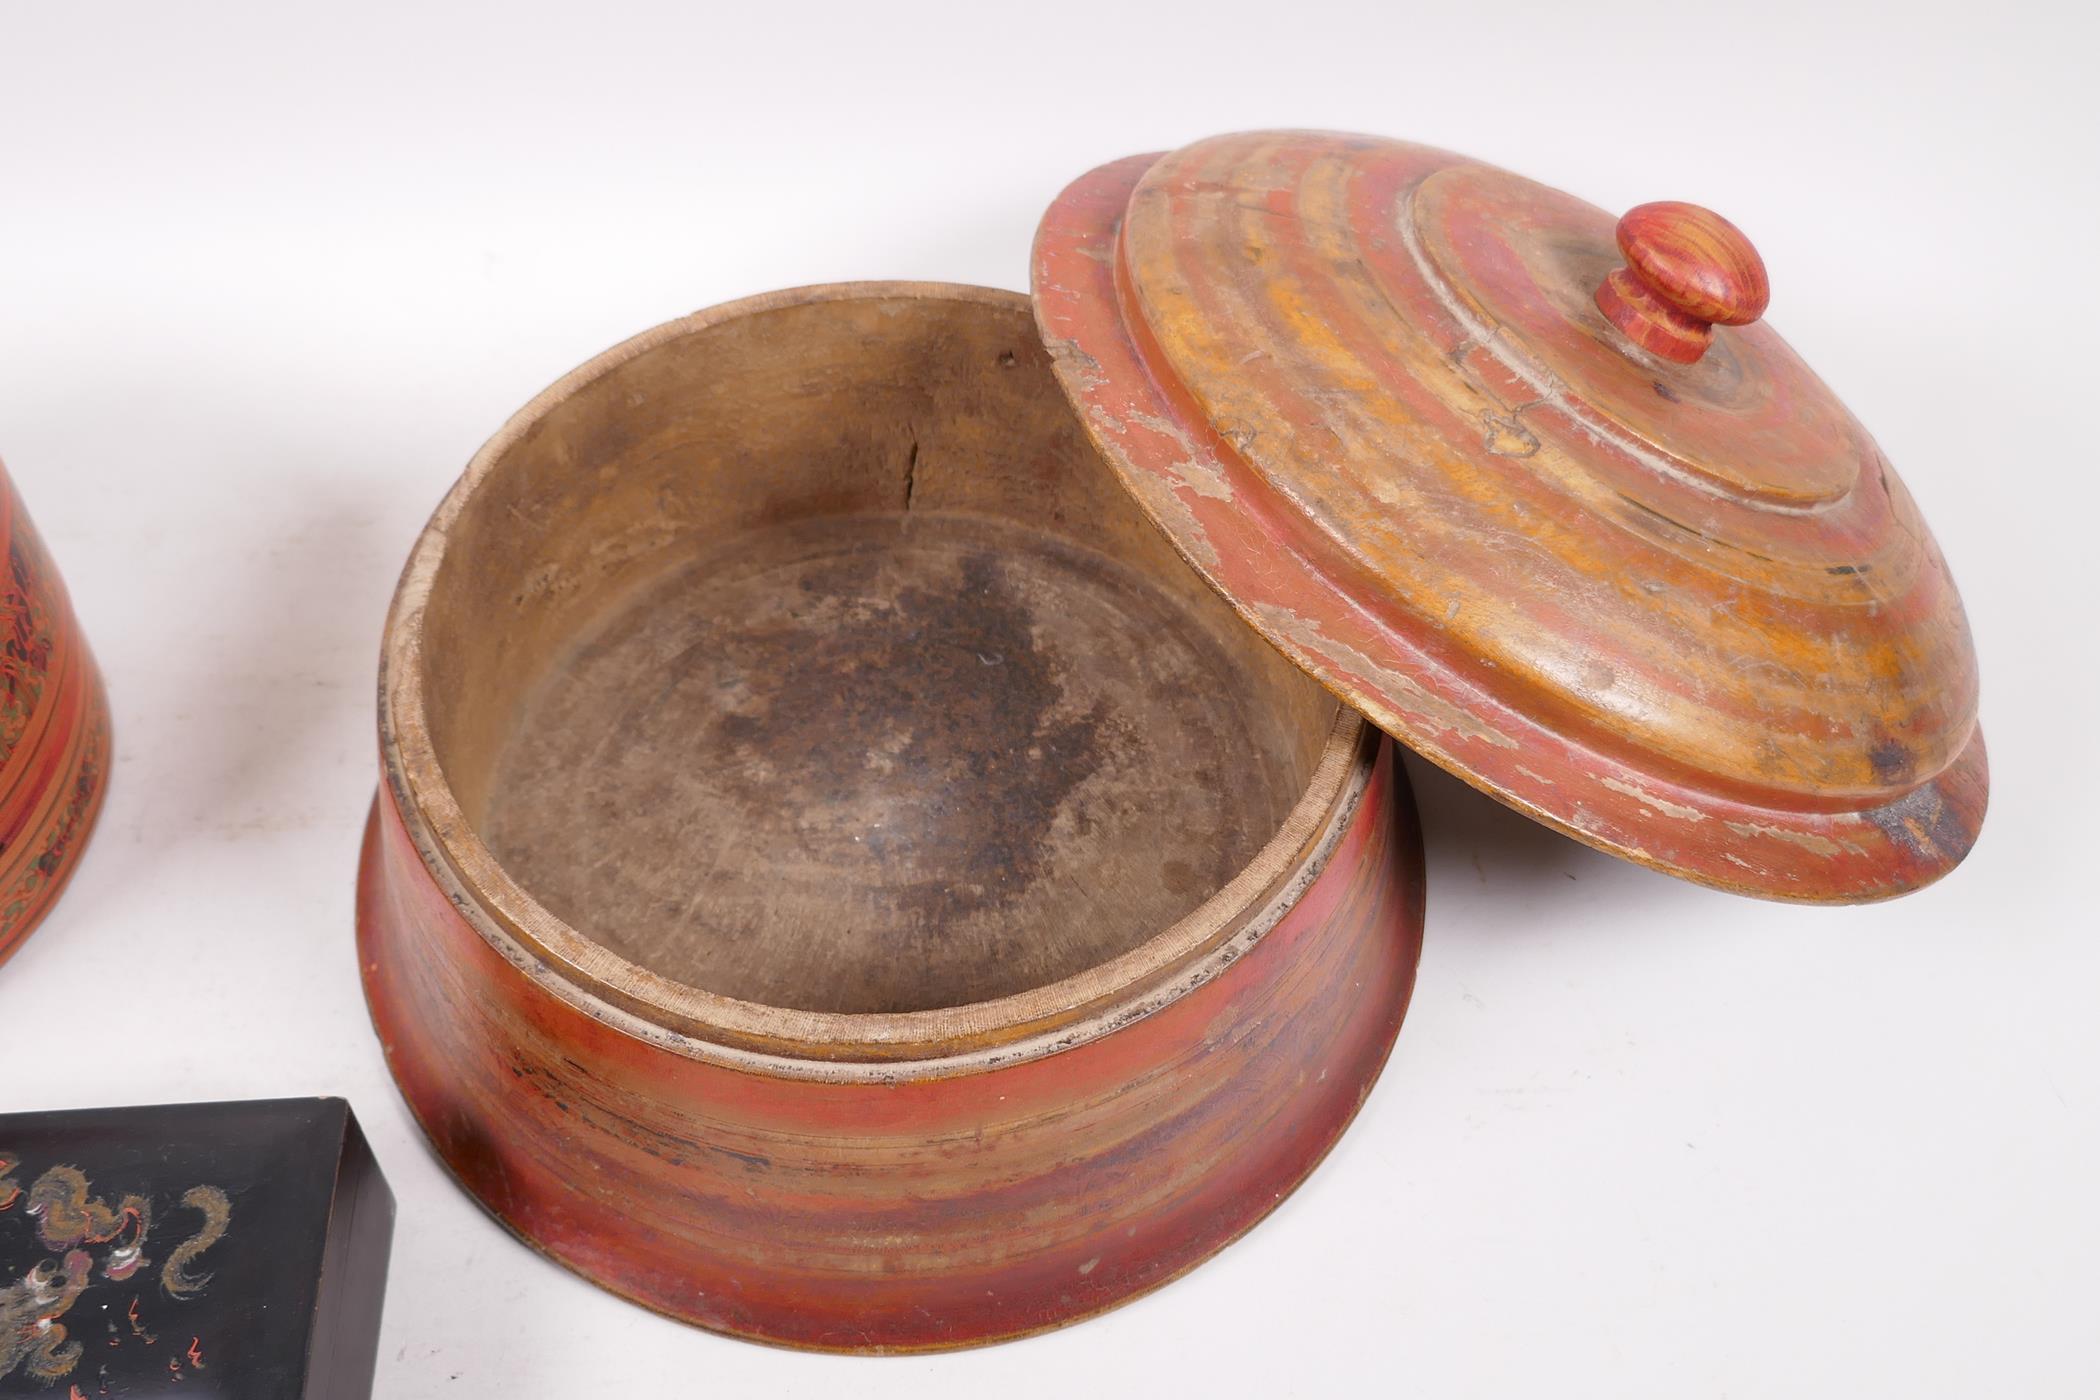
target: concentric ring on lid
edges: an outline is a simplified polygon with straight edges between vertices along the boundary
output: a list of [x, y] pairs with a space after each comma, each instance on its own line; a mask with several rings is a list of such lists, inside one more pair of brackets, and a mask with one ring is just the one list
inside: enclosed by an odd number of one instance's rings
[[1652, 354], [1599, 310], [1599, 286], [1625, 261], [1609, 214], [1546, 187], [1442, 151], [1371, 138], [1287, 132], [1228, 136], [1098, 169], [1061, 195], [1038, 232], [1034, 296], [1061, 378], [1099, 447], [1181, 551], [1265, 636], [1389, 732], [1501, 800], [1594, 845], [1691, 879], [1756, 895], [1846, 902], [1904, 893], [1950, 870], [1973, 844], [1987, 790], [1973, 653], [1959, 598], [1917, 509], [1865, 430], [1768, 325], [1694, 325], [1710, 342], [1691, 364]]

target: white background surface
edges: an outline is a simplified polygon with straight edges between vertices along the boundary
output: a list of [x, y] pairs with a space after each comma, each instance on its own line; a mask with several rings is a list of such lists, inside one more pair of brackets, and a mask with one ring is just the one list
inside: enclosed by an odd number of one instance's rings
[[[2089, 67], [2100, 36], [2091, 5], [1736, 6], [1133, 4], [491, 7], [86, 6], [0, 2], [0, 450], [67, 578], [118, 707], [111, 806], [68, 899], [0, 976], [0, 1110], [327, 1092], [351, 1097], [401, 1200], [378, 1394], [390, 1397], [1237, 1394], [2093, 1396], [2100, 1245], [2100, 924], [2091, 907], [2095, 729], [2093, 347], [2100, 118]], [[1828, 912], [1737, 900], [1634, 869], [1543, 832], [1418, 764], [1432, 879], [1421, 984], [1395, 1059], [1354, 1130], [1308, 1186], [1242, 1244], [1158, 1296], [1059, 1335], [961, 1356], [881, 1362], [792, 1356], [683, 1329], [607, 1297], [516, 1245], [451, 1186], [408, 1123], [367, 1026], [351, 952], [352, 865], [375, 774], [372, 684], [385, 601], [418, 526], [480, 441], [542, 385], [611, 342], [686, 310], [777, 285], [900, 276], [1023, 287], [1035, 216], [1069, 177], [1112, 157], [1265, 124], [1334, 126], [1424, 139], [1498, 161], [1616, 208], [1659, 197], [1711, 203], [1751, 232], [1773, 270], [1773, 320], [1873, 429], [1925, 508], [1964, 588], [1982, 657], [1995, 791], [1981, 846], [1942, 886], [1887, 906]]]

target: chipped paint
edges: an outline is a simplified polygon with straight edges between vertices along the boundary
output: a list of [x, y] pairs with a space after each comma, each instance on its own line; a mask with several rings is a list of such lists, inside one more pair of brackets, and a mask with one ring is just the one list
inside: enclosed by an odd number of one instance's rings
[[1263, 605], [1253, 610], [1265, 634], [1283, 640], [1287, 650], [1301, 651], [1326, 660], [1328, 664], [1372, 682], [1394, 699], [1396, 708], [1403, 709], [1428, 728], [1507, 749], [1517, 748], [1517, 740], [1489, 725], [1470, 712], [1432, 693], [1411, 676], [1388, 670], [1350, 645], [1324, 635], [1317, 623], [1277, 605]]
[[1835, 857], [1847, 853], [1862, 854], [1860, 848], [1849, 843], [1843, 843], [1811, 831], [1790, 829], [1763, 823], [1730, 821], [1725, 824], [1729, 830], [1741, 836], [1782, 841], [1820, 856]]
[[1975, 832], [1958, 819], [1943, 800], [1937, 784], [1928, 784], [1887, 805], [1867, 810], [1862, 816], [1886, 837], [1922, 860], [1958, 860], [1966, 855], [1975, 838]]
[[1602, 780], [1605, 787], [1631, 797], [1653, 811], [1676, 819], [1696, 822], [1706, 820], [1707, 814], [1696, 808], [1665, 799], [1636, 785], [1615, 778], [1607, 777]]

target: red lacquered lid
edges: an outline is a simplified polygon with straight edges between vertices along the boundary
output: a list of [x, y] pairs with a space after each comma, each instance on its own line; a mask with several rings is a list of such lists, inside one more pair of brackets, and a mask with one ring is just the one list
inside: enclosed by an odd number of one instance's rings
[[1975, 660], [1958, 593], [1914, 503], [1869, 434], [1761, 317], [1769, 293], [1763, 262], [1734, 225], [1690, 204], [1646, 204], [1621, 218], [1489, 165], [1408, 143], [1327, 133], [1271, 132], [1227, 136], [1098, 168], [1062, 193], [1039, 228], [1033, 277], [1037, 314], [1061, 379], [1098, 447], [1180, 550], [1262, 634], [1389, 733], [1503, 802], [1597, 847], [1698, 882], [1773, 898], [1855, 902], [1905, 893], [1946, 873], [1973, 845], [1987, 799]]

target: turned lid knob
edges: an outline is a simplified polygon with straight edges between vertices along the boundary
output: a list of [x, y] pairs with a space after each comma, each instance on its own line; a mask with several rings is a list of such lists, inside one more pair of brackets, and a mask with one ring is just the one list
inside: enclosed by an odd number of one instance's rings
[[1758, 320], [1768, 306], [1770, 290], [1765, 264], [1747, 238], [1735, 225], [1712, 211], [1687, 203], [1667, 201], [1641, 205], [1627, 212], [1617, 225], [1617, 241], [1627, 265], [1612, 272], [1595, 292], [1598, 308], [1630, 340], [1662, 358], [1685, 364], [1699, 360], [1711, 342], [1713, 324], [1742, 325]]

